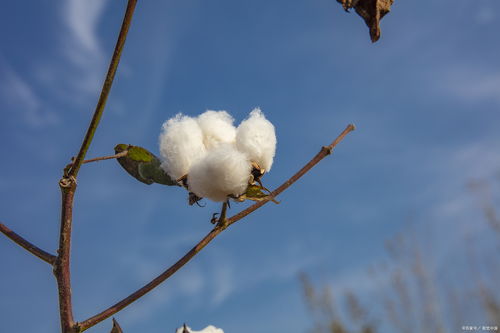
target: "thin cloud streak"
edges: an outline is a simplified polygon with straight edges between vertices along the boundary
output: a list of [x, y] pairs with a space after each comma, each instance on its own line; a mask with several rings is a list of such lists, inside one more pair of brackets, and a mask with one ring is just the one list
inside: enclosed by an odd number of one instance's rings
[[27, 125], [38, 128], [47, 125], [52, 125], [58, 123], [58, 118], [53, 112], [43, 112], [43, 103], [34, 90], [21, 75], [16, 72], [11, 66], [0, 57], [0, 95], [7, 105], [7, 108], [15, 112], [19, 112]]
[[103, 69], [105, 65], [104, 60], [104, 53], [100, 45], [97, 32], [99, 23], [109, 0], [88, 0], [84, 1], [76, 0], [70, 0], [65, 5], [61, 13], [62, 19], [65, 25], [68, 30], [62, 34], [62, 51], [72, 65], [74, 71], [78, 73], [79, 80], [71, 80], [72, 83], [79, 92], [94, 93], [99, 89], [101, 82]]
[[96, 58], [103, 58], [103, 53], [99, 44], [98, 38], [96, 33], [98, 24], [108, 0], [88, 0], [84, 1], [76, 0], [69, 0], [64, 8], [63, 17], [65, 23], [71, 32], [71, 40], [70, 44], [76, 48], [71, 54], [74, 62], [81, 65], [85, 65], [89, 62], [87, 55]]

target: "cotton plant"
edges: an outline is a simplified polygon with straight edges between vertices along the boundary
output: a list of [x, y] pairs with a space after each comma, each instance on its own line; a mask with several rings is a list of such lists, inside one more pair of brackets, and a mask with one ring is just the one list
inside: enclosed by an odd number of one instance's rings
[[[259, 109], [254, 109], [238, 127], [233, 126], [234, 120], [226, 111], [207, 111], [195, 118], [180, 114], [166, 121], [163, 125], [160, 137], [160, 159], [143, 147], [126, 144], [115, 145], [115, 155], [85, 159], [103, 114], [118, 66], [137, 0], [128, 0], [121, 27], [106, 76], [92, 117], [78, 151], [62, 169], [62, 175], [58, 183], [62, 196], [58, 247], [56, 252], [45, 251], [0, 222], [0, 231], [18, 245], [50, 266], [56, 280], [61, 329], [61, 333], [81, 333], [111, 317], [167, 280], [229, 226], [244, 218], [286, 190], [328, 155], [355, 127], [350, 123], [330, 145], [325, 146], [296, 173], [271, 192], [263, 187], [261, 177], [271, 170], [276, 148], [276, 138], [274, 126]], [[79, 180], [78, 176], [85, 163], [116, 159], [127, 173], [142, 183], [150, 185], [154, 183], [170, 186], [182, 186], [188, 190], [191, 205], [203, 198], [223, 203], [220, 219], [214, 221], [218, 224], [212, 229], [176, 262], [131, 294], [88, 318], [78, 319], [74, 318], [71, 281], [71, 245], [74, 202]], [[230, 199], [240, 201], [248, 199], [259, 201], [226, 220], [224, 216]], [[199, 332], [208, 333], [224, 333], [221, 329], [210, 326]], [[113, 318], [112, 333], [122, 332], [118, 322]], [[187, 327], [183, 327], [184, 333], [196, 333]], [[352, 6], [348, 3], [344, 8]]]
[[[189, 204], [196, 203], [203, 198], [228, 204], [230, 198], [239, 202], [247, 199], [254, 200], [261, 200], [268, 196], [262, 191], [267, 191], [261, 182], [261, 177], [271, 169], [276, 149], [276, 137], [274, 125], [266, 118], [260, 109], [257, 108], [251, 111], [247, 119], [243, 120], [237, 128], [233, 125], [234, 119], [228, 112], [209, 110], [201, 114], [195, 118], [179, 114], [167, 120], [163, 125], [159, 140], [160, 151], [163, 161], [161, 166], [168, 175], [189, 191]], [[225, 205], [218, 221], [223, 222], [225, 215]]]

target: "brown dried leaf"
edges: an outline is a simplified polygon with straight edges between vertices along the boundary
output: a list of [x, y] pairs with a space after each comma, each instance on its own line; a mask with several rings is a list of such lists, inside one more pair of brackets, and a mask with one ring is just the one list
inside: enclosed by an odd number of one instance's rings
[[394, 0], [337, 0], [337, 2], [341, 3], [343, 7], [348, 12], [350, 8], [354, 8], [357, 14], [361, 16], [370, 30], [370, 36], [372, 42], [376, 42], [380, 37], [381, 32], [380, 29], [380, 21], [390, 10], [391, 5], [393, 4]]

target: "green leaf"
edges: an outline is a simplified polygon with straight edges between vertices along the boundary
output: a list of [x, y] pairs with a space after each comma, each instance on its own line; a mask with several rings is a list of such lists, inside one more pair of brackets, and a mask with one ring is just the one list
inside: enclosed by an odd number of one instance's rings
[[161, 184], [169, 186], [178, 185], [178, 183], [170, 178], [168, 174], [161, 168], [161, 164], [160, 160], [155, 157], [150, 163], [141, 163], [138, 168], [139, 174], [143, 179], [147, 179], [155, 183]]
[[161, 160], [153, 154], [144, 148], [137, 146], [122, 144], [117, 144], [114, 149], [116, 154], [127, 151], [127, 155], [124, 156], [117, 159], [121, 166], [132, 176], [141, 182], [149, 185], [155, 183], [171, 186], [178, 185], [176, 181], [170, 178], [166, 172], [161, 167]]
[[133, 160], [135, 161], [142, 162], [151, 162], [155, 157], [154, 155], [145, 149], [141, 147], [136, 146], [132, 146], [128, 148], [128, 152], [127, 156]]
[[118, 323], [115, 319], [115, 318], [112, 319], [113, 325], [112, 329], [110, 333], [123, 333], [123, 331]]

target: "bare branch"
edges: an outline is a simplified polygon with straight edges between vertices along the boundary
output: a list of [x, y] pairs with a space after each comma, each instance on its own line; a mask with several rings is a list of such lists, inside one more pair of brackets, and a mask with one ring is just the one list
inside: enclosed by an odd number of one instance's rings
[[71, 292], [70, 267], [71, 234], [72, 226], [72, 214], [74, 194], [76, 189], [76, 181], [74, 177], [69, 178], [62, 178], [59, 184], [62, 194], [61, 222], [58, 254], [54, 266], [54, 273], [57, 282], [59, 297], [59, 304], [62, 332], [67, 333], [74, 332], [74, 323], [72, 307]]
[[84, 164], [101, 161], [103, 160], [114, 159], [118, 159], [118, 158], [126, 156], [128, 153], [128, 151], [126, 150], [117, 154], [109, 156], [98, 157], [86, 160], [85, 160], [81, 163]]
[[78, 154], [69, 172], [69, 176], [76, 177], [90, 145], [104, 110], [108, 95], [111, 89], [114, 78], [120, 59], [122, 50], [125, 43], [127, 34], [130, 26], [137, 0], [129, 0], [121, 28], [114, 51], [109, 67], [93, 117], [90, 123]]
[[194, 247], [173, 265], [166, 270], [150, 282], [127, 297], [98, 314], [78, 324], [80, 328], [83, 331], [91, 327], [115, 314], [147, 293], [159, 285], [171, 276], [183, 266], [199, 252], [224, 229], [217, 226], [209, 233]]
[[347, 134], [356, 129], [353, 124], [349, 124], [339, 136], [328, 146], [324, 146], [316, 156], [312, 159], [301, 169], [289, 179], [271, 193], [267, 199], [258, 202], [237, 214], [232, 217], [228, 219], [227, 224], [228, 226], [236, 222], [272, 200], [298, 180], [300, 178], [325, 157], [333, 152], [333, 150], [338, 143], [342, 141]]
[[53, 265], [57, 257], [41, 249], [11, 230], [6, 226], [0, 222], [0, 231], [4, 234], [14, 242], [42, 260], [52, 265]]
[[336, 145], [341, 142], [346, 135], [355, 129], [354, 125], [350, 124], [330, 145], [322, 148], [320, 152], [300, 170], [294, 175], [275, 190], [271, 194], [268, 199], [256, 203], [239, 213], [230, 218], [224, 223], [220, 223], [213, 229], [197, 244], [178, 261], [150, 282], [127, 297], [98, 314], [78, 324], [80, 329], [83, 331], [108, 318], [140, 298], [163, 282], [171, 276], [188, 262], [228, 226], [243, 218], [263, 205], [285, 190], [306, 173], [315, 165], [325, 157], [330, 154]]

